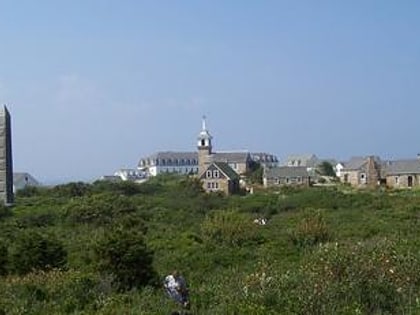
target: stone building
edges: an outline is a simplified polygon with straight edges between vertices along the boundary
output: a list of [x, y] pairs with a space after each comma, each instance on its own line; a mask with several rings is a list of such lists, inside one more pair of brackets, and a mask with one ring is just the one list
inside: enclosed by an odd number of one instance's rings
[[202, 124], [202, 128], [197, 137], [197, 150], [188, 152], [178, 151], [162, 151], [140, 159], [138, 165], [138, 169], [147, 173], [148, 176], [155, 176], [162, 173], [197, 174], [200, 175], [210, 163], [217, 162], [226, 163], [239, 175], [245, 174], [250, 169], [253, 162], [257, 162], [265, 166], [271, 167], [277, 165], [278, 160], [275, 155], [267, 153], [254, 153], [246, 151], [213, 151], [212, 137], [206, 126], [205, 118], [203, 118]]
[[286, 166], [281, 166], [283, 167], [265, 168], [264, 167], [263, 180], [264, 187], [287, 186], [309, 186], [311, 183], [311, 178], [305, 166], [292, 166], [294, 167]]
[[12, 150], [11, 127], [11, 118], [9, 112], [5, 106], [0, 110], [0, 198], [5, 205], [10, 205], [14, 202], [13, 187], [13, 173]]
[[361, 188], [364, 187], [378, 187], [381, 177], [381, 169], [382, 161], [378, 157], [372, 156], [368, 156], [366, 157], [355, 157], [351, 158], [349, 162], [344, 163], [344, 166], [341, 170], [340, 175], [340, 179], [343, 183], [347, 183], [352, 186]]
[[402, 160], [390, 161], [386, 162], [385, 174], [386, 178], [386, 186], [392, 188], [403, 188], [420, 187], [420, 159], [412, 159], [410, 160]]
[[239, 191], [239, 176], [227, 163], [219, 162], [212, 162], [207, 166], [203, 172], [199, 177], [202, 183], [203, 189], [207, 192], [223, 192], [226, 194], [231, 194], [235, 193]]

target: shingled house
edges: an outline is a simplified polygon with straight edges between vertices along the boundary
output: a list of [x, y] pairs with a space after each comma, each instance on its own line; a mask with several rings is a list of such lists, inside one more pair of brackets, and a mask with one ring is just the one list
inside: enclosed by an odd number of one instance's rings
[[210, 164], [200, 176], [204, 190], [207, 192], [216, 192], [220, 191], [226, 194], [231, 194], [235, 193], [239, 191], [239, 176], [227, 163], [221, 162], [214, 162]]
[[386, 164], [385, 175], [386, 173], [386, 183], [387, 187], [398, 188], [407, 188], [416, 187], [420, 186], [420, 159], [412, 159], [410, 160], [404, 160], [388, 161]]
[[370, 156], [366, 157], [355, 157], [351, 158], [349, 162], [344, 163], [344, 167], [342, 169], [340, 173], [340, 180], [344, 183], [348, 183], [352, 186], [361, 188], [364, 187], [375, 187], [379, 184], [381, 177], [381, 169], [382, 161], [377, 157]]
[[291, 167], [285, 166], [280, 167], [268, 168], [264, 169], [263, 179], [263, 183], [265, 187], [283, 186], [309, 186], [311, 182], [311, 178], [307, 170], [306, 166], [295, 166]]

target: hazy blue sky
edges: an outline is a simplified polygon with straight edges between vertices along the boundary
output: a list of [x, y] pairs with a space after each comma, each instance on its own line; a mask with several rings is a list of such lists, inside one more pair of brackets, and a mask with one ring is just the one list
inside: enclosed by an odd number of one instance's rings
[[135, 167], [140, 157], [162, 150], [194, 150], [202, 115], [206, 114], [216, 150], [237, 149], [273, 152], [281, 159], [291, 153], [314, 153], [321, 157], [349, 158], [354, 155], [377, 154], [385, 158], [412, 158], [420, 151], [420, 1], [354, 1], [282, 1], [210, 0], [206, 1], [42, 0], [0, 0], [0, 102], [8, 105], [13, 122], [14, 167], [16, 171], [28, 171], [43, 181], [92, 179], [124, 167]]

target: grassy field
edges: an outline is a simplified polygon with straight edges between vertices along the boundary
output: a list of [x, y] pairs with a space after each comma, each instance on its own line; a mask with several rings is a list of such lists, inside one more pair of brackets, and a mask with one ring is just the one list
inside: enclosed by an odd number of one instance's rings
[[[195, 180], [183, 177], [162, 176], [140, 185], [125, 183], [117, 184], [97, 183], [91, 184], [73, 183], [46, 189], [28, 189], [19, 193], [12, 209], [1, 209], [0, 238], [0, 313], [9, 314], [169, 314], [178, 308], [165, 294], [161, 285], [164, 276], [176, 268], [184, 275], [190, 288], [191, 314], [420, 314], [420, 190], [390, 190], [358, 191], [345, 186], [323, 188], [317, 187], [271, 191], [261, 190], [251, 195], [226, 196], [204, 194]], [[266, 226], [252, 222], [257, 218], [268, 218]]]

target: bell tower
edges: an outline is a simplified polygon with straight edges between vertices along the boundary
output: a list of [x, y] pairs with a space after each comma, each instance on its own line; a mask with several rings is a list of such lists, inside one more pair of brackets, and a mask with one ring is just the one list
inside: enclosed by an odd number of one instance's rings
[[197, 139], [198, 139], [197, 145], [198, 151], [198, 158], [199, 170], [198, 174], [200, 175], [204, 172], [207, 165], [210, 164], [211, 160], [212, 150], [212, 137], [206, 127], [206, 116], [202, 116], [202, 129], [199, 134]]

